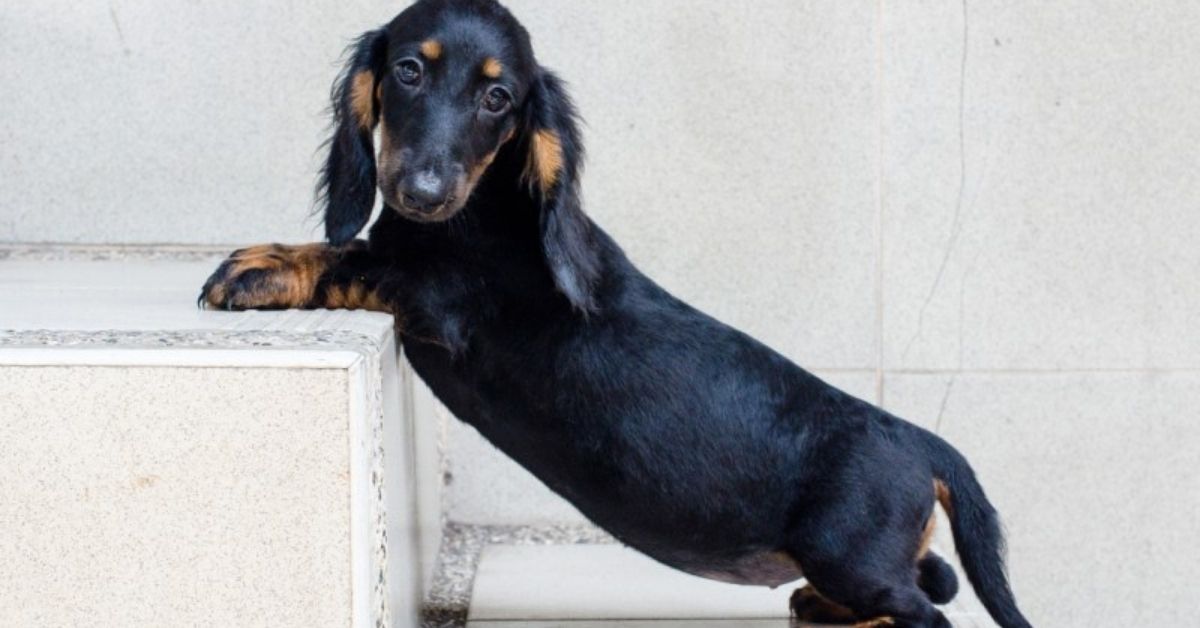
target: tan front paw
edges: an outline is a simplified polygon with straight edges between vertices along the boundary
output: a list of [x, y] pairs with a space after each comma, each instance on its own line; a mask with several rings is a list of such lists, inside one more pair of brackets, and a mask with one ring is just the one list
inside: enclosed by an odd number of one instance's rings
[[313, 307], [313, 301], [319, 280], [335, 259], [336, 253], [327, 244], [311, 244], [295, 246], [269, 244], [247, 248], [235, 252], [223, 262], [203, 286], [199, 301], [201, 307], [226, 310], [271, 309], [301, 309]]

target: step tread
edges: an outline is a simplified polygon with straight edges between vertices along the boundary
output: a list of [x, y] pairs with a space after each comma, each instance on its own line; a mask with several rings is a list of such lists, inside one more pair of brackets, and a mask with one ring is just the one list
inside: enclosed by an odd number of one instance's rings
[[[539, 546], [491, 545], [484, 548], [476, 575], [469, 616], [472, 626], [498, 628], [509, 626], [556, 626], [567, 620], [575, 628], [590, 627], [667, 628], [674, 625], [701, 628], [735, 620], [740, 624], [767, 627], [787, 625], [789, 597], [803, 582], [774, 589], [738, 586], [701, 579], [670, 569], [631, 549], [617, 545], [561, 545]], [[945, 610], [957, 626], [975, 626], [976, 613], [954, 603]]]
[[221, 337], [229, 338], [228, 348], [253, 348], [254, 342], [235, 341], [238, 337], [256, 333], [286, 335], [292, 345], [304, 346], [305, 338], [336, 333], [347, 339], [359, 334], [378, 343], [392, 333], [393, 317], [381, 313], [340, 311], [226, 312], [200, 310], [196, 302], [200, 286], [215, 267], [216, 261], [132, 260], [102, 261], [56, 260], [7, 260], [0, 263], [0, 346], [77, 346], [89, 338], [111, 348], [144, 347], [150, 334], [156, 348], [195, 347], [188, 339], [205, 332], [212, 346], [222, 346]]

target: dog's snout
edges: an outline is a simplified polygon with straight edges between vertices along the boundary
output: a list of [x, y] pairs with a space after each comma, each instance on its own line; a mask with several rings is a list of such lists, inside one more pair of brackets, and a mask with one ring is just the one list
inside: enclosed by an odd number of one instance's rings
[[450, 196], [452, 187], [449, 178], [441, 176], [430, 170], [426, 170], [407, 179], [402, 185], [401, 193], [403, 202], [407, 208], [425, 213], [434, 213], [452, 200]]

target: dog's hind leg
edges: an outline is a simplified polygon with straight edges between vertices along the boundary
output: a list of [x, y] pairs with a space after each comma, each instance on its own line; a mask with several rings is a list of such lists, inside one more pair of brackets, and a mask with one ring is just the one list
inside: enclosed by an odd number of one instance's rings
[[[906, 628], [950, 628], [951, 624], [933, 605], [927, 592], [918, 587], [918, 570], [912, 554], [902, 555], [895, 550], [901, 545], [888, 536], [894, 531], [877, 529], [875, 537], [861, 536], [864, 530], [844, 531], [847, 539], [872, 539], [866, 543], [858, 542], [851, 551], [846, 544], [830, 550], [809, 546], [792, 554], [799, 557], [810, 584], [795, 593], [791, 599], [791, 613], [803, 622], [834, 624], [848, 624], [862, 627], [891, 626]], [[938, 557], [927, 553], [924, 560], [935, 560], [945, 565]]]
[[[902, 486], [891, 492], [869, 490], [844, 493], [824, 503], [821, 511], [811, 511], [791, 528], [788, 552], [801, 566], [814, 592], [819, 591], [820, 600], [803, 589], [794, 596], [792, 606], [796, 614], [814, 621], [856, 622], [863, 626], [895, 626], [903, 628], [950, 628], [951, 624], [933, 604], [930, 597], [918, 584], [920, 578], [919, 559], [931, 558], [927, 543], [933, 529], [928, 523], [931, 512], [930, 504], [920, 504], [926, 497], [914, 480], [911, 487]], [[849, 613], [837, 612], [839, 606]]]
[[[860, 573], [848, 565], [848, 569], [811, 575], [811, 579], [821, 586], [821, 598], [814, 598], [802, 588], [793, 598], [793, 611], [801, 620], [826, 623], [835, 622], [863, 627], [892, 626], [899, 628], [953, 628], [945, 616], [932, 605], [925, 593], [913, 583], [907, 583], [895, 578], [883, 578], [878, 574]], [[795, 603], [797, 597], [802, 598], [799, 604]]]

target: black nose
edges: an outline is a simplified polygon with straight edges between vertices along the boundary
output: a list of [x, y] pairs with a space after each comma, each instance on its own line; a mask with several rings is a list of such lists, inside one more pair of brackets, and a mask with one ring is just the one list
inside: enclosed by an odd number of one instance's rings
[[402, 187], [402, 200], [406, 208], [424, 213], [434, 213], [443, 207], [450, 200], [449, 182], [444, 178], [430, 171], [426, 171], [417, 174], [407, 179]]

